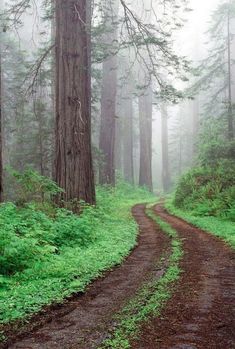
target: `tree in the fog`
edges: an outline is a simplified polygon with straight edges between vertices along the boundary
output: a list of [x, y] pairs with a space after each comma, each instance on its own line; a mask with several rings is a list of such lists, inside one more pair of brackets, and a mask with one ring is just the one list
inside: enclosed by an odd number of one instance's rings
[[[173, 32], [183, 25], [176, 13], [187, 10], [187, 0], [167, 2], [157, 1], [153, 4], [150, 0], [145, 2], [129, 3], [124, 0], [95, 1], [92, 5], [84, 0], [80, 2], [59, 0], [55, 2], [55, 19], [52, 11], [54, 1], [41, 1], [36, 5], [40, 7], [39, 15], [47, 22], [52, 35], [45, 35], [46, 39], [38, 53], [39, 57], [32, 71], [31, 96], [21, 104], [22, 109], [17, 118], [21, 131], [31, 127], [34, 131], [28, 149], [32, 149], [28, 162], [43, 174], [51, 175], [50, 165], [53, 152], [55, 154], [54, 179], [65, 192], [59, 196], [62, 201], [81, 200], [94, 203], [94, 185], [91, 150], [91, 73], [92, 77], [92, 97], [93, 152], [97, 161], [96, 168], [101, 184], [115, 185], [115, 145], [119, 141], [115, 137], [120, 137], [122, 151], [119, 158], [123, 165], [124, 178], [132, 183], [135, 171], [140, 168], [139, 183], [152, 189], [152, 104], [155, 97], [160, 101], [162, 90], [165, 99], [171, 101], [178, 97], [178, 91], [162, 77], [174, 76], [180, 78], [187, 65], [186, 60], [176, 55], [173, 49]], [[35, 3], [31, 0], [13, 0], [7, 11], [8, 28], [22, 23], [22, 16], [28, 9], [32, 10]], [[25, 143], [27, 132], [16, 132], [19, 146], [14, 153], [20, 166], [24, 167], [21, 154], [26, 154]], [[120, 68], [118, 64], [121, 51], [125, 52], [129, 74], [124, 84], [118, 80]], [[139, 122], [138, 139], [133, 139], [133, 129], [137, 130], [136, 123], [133, 128], [133, 101], [139, 100]], [[122, 85], [125, 96], [122, 100], [122, 124], [119, 123], [119, 116], [116, 109], [118, 88]], [[140, 149], [139, 164], [134, 172], [133, 159], [133, 144]], [[55, 147], [52, 143], [53, 121], [53, 108], [55, 99], [56, 118], [55, 127]], [[51, 60], [50, 54], [54, 49], [54, 25], [56, 29], [56, 61]], [[158, 21], [157, 13], [162, 14], [162, 22]], [[93, 25], [91, 29], [91, 11], [93, 15]], [[116, 122], [122, 127], [116, 129]], [[92, 45], [89, 43], [92, 32]], [[57, 92], [52, 89], [55, 83]], [[140, 80], [140, 75], [145, 78]], [[13, 165], [17, 162], [12, 160]]]
[[91, 137], [91, 109], [90, 48], [90, 2], [85, 0], [75, 3], [71, 0], [65, 2], [62, 0], [56, 1], [56, 124], [55, 135], [56, 141], [55, 158], [55, 179], [57, 183], [65, 192], [61, 195], [61, 199], [66, 201], [77, 200], [75, 201], [83, 200], [88, 203], [95, 203], [95, 197], [94, 180], [92, 162]]
[[143, 91], [139, 97], [139, 118], [140, 140], [140, 164], [139, 181], [139, 185], [147, 187], [151, 192], [153, 188], [152, 181], [152, 119], [153, 97], [152, 87], [150, 83], [146, 90]]
[[107, 0], [104, 3], [104, 11], [103, 24], [105, 28], [103, 36], [104, 56], [103, 67], [102, 89], [101, 94], [101, 115], [100, 136], [99, 147], [103, 158], [99, 170], [99, 180], [100, 184], [104, 184], [115, 185], [115, 139], [116, 117], [116, 106], [117, 84], [117, 60], [116, 49], [118, 37], [117, 38], [118, 23], [117, 25], [118, 0], [111, 1]]
[[128, 182], [132, 184], [134, 183], [134, 165], [133, 160], [134, 162], [133, 153], [133, 136], [134, 138], [133, 129], [134, 118], [133, 101], [133, 85], [132, 76], [131, 73], [129, 77], [124, 84], [123, 89], [123, 101], [122, 99], [123, 107], [123, 117], [124, 115], [123, 122], [123, 165], [124, 179]]
[[235, 0], [232, 1], [227, 1], [218, 6], [212, 17], [211, 25], [209, 31], [210, 36], [209, 47], [209, 54], [207, 58], [203, 60], [197, 71], [200, 77], [193, 87], [196, 91], [204, 91], [204, 105], [205, 115], [210, 116], [214, 119], [216, 129], [212, 130], [212, 134], [216, 135], [223, 130], [226, 123], [226, 135], [229, 140], [234, 140], [234, 103], [233, 84], [235, 80], [234, 67], [234, 49], [233, 51], [234, 42], [233, 23], [235, 19]]
[[163, 188], [164, 192], [168, 192], [170, 188], [171, 182], [170, 176], [169, 161], [169, 134], [168, 117], [168, 113], [167, 106], [164, 102], [161, 105], [161, 124], [162, 130], [161, 134], [162, 136], [162, 180]]
[[[120, 18], [117, 17], [117, 5], [116, 1], [108, 1], [105, 6], [106, 32], [104, 36], [104, 44], [110, 46], [110, 55], [104, 60], [103, 67], [103, 77], [101, 107], [101, 120], [100, 149], [103, 156], [103, 160], [100, 165], [100, 184], [114, 184], [115, 180], [114, 164], [115, 134], [115, 122], [117, 117], [115, 112], [117, 87], [115, 89], [115, 80], [117, 84], [117, 61], [114, 56], [121, 49], [129, 50], [129, 64], [137, 74], [137, 82], [139, 79], [138, 69], [142, 71], [142, 76], [147, 83], [140, 81], [138, 83], [140, 107], [140, 168], [139, 183], [152, 189], [152, 146], [151, 142], [152, 138], [151, 132], [152, 128], [149, 121], [152, 108], [148, 103], [152, 103], [153, 100], [151, 95], [155, 92], [157, 95], [163, 91], [166, 98], [172, 100], [177, 94], [176, 90], [162, 78], [161, 70], [167, 75], [179, 75], [186, 66], [186, 61], [175, 54], [172, 48], [172, 34], [176, 28], [181, 26], [175, 15], [175, 11], [171, 12], [175, 4], [163, 4], [160, 2], [154, 5], [160, 12], [169, 11], [165, 19], [166, 25], [164, 31], [162, 25], [156, 19], [156, 13], [150, 2], [145, 3], [144, 11], [138, 2], [136, 8], [121, 0]], [[152, 85], [152, 91], [148, 88], [149, 80], [155, 81]], [[120, 24], [119, 36], [117, 36], [117, 25]], [[124, 146], [125, 162], [127, 166], [126, 154], [126, 150]], [[111, 20], [114, 25], [109, 30]], [[119, 155], [115, 157], [119, 160], [122, 158]], [[127, 163], [132, 167], [132, 161]], [[181, 5], [186, 4], [183, 0]], [[128, 118], [129, 112], [125, 114]], [[168, 19], [171, 18], [172, 22]]]

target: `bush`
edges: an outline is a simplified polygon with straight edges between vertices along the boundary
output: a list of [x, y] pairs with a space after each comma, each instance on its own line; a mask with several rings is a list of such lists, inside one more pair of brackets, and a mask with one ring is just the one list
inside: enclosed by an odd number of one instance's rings
[[174, 205], [178, 208], [189, 210], [194, 214], [201, 216], [220, 216], [226, 218], [232, 217], [234, 213], [235, 197], [235, 162], [224, 160], [219, 162], [216, 167], [205, 166], [205, 167], [194, 168], [184, 175], [180, 180], [175, 194]]
[[10, 168], [9, 167], [8, 172], [12, 175], [16, 182], [17, 191], [18, 203], [23, 204], [32, 200], [42, 202], [50, 201], [52, 197], [62, 192], [64, 190], [57, 186], [57, 184], [49, 178], [41, 175], [37, 172], [31, 169], [28, 169], [21, 173]]
[[[156, 201], [155, 197], [147, 191], [119, 182], [115, 189], [101, 187], [97, 188], [97, 207], [85, 207], [82, 214], [78, 217], [68, 210], [59, 209], [48, 203], [34, 202], [21, 207], [11, 204], [0, 205], [0, 224], [4, 224], [4, 231], [7, 236], [7, 230], [11, 229], [10, 242], [16, 238], [24, 242], [27, 250], [15, 255], [11, 260], [1, 261], [1, 270], [4, 274], [0, 277], [0, 332], [1, 325], [20, 319], [28, 318], [32, 314], [38, 311], [45, 305], [61, 301], [75, 292], [82, 292], [90, 282], [102, 274], [105, 270], [109, 269], [122, 262], [136, 244], [138, 228], [130, 212], [133, 205], [142, 202]], [[2, 246], [2, 240], [0, 236], [1, 253], [4, 249], [8, 253], [9, 240]], [[40, 248], [40, 255], [33, 247]], [[32, 240], [36, 242], [35, 246], [31, 244]], [[47, 246], [54, 249], [48, 251]], [[12, 260], [15, 264], [11, 265]]]
[[0, 207], [0, 274], [6, 275], [21, 271], [31, 266], [33, 262], [45, 259], [55, 253], [58, 254], [62, 246], [70, 246], [74, 245], [83, 247], [94, 240], [94, 235], [93, 231], [95, 224], [95, 219], [92, 215], [93, 208], [87, 208], [79, 218], [71, 212], [63, 209], [54, 208], [50, 210], [54, 212], [54, 217], [49, 216], [47, 213], [39, 210], [36, 203], [32, 203], [20, 208], [10, 202]]

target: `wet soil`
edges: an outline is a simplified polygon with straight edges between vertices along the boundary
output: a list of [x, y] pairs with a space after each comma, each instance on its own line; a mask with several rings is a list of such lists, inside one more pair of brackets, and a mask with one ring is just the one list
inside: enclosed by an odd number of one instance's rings
[[145, 213], [145, 205], [137, 205], [133, 210], [133, 214], [140, 228], [140, 232], [138, 245], [122, 265], [107, 273], [104, 277], [99, 279], [92, 284], [84, 295], [79, 295], [75, 296], [69, 300], [61, 307], [48, 307], [44, 312], [32, 319], [29, 325], [18, 330], [18, 335], [9, 331], [10, 341], [4, 346], [0, 346], [0, 348], [21, 349], [89, 349], [96, 348], [106, 337], [109, 329], [116, 324], [113, 323], [113, 315], [122, 309], [126, 302], [131, 299], [138, 289], [147, 281], [153, 277], [158, 278], [162, 275], [157, 270], [157, 263], [164, 252], [170, 249], [170, 244], [167, 237]]
[[184, 272], [176, 287], [174, 294], [164, 310], [160, 318], [150, 320], [142, 329], [142, 334], [139, 340], [132, 345], [133, 349], [235, 349], [235, 253], [224, 243], [217, 238], [194, 227], [182, 220], [167, 213], [161, 205], [157, 205], [154, 212], [171, 225], [179, 234], [182, 239], [185, 253], [181, 265]]

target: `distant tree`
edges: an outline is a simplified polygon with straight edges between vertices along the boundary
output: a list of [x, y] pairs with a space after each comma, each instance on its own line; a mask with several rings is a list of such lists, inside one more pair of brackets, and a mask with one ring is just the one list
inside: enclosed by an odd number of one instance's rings
[[133, 160], [134, 162], [133, 155], [133, 136], [134, 138], [133, 129], [133, 124], [134, 120], [133, 119], [134, 115], [133, 106], [133, 84], [132, 77], [131, 74], [124, 84], [123, 89], [123, 101], [122, 99], [123, 107], [123, 163], [124, 179], [128, 182], [132, 184], [134, 183], [134, 165]]
[[140, 162], [139, 185], [141, 186], [145, 186], [151, 191], [153, 190], [152, 175], [152, 118], [153, 98], [153, 94], [152, 89], [150, 84], [145, 91], [139, 96], [139, 119], [140, 141]]
[[233, 73], [234, 59], [232, 59], [232, 47], [234, 44], [234, 33], [232, 31], [232, 23], [235, 19], [235, 0], [230, 0], [224, 2], [217, 8], [212, 17], [211, 25], [208, 32], [210, 39], [208, 45], [210, 47], [208, 57], [202, 61], [196, 71], [199, 76], [198, 80], [193, 86], [192, 91], [204, 91], [205, 101], [204, 110], [206, 117], [210, 119], [210, 115], [215, 121], [215, 118], [225, 120], [227, 125], [227, 139], [231, 140], [234, 139], [234, 107], [233, 84], [235, 81], [235, 77]]
[[163, 102], [161, 105], [161, 117], [162, 133], [161, 131], [162, 139], [162, 181], [164, 192], [168, 192], [170, 188], [171, 183], [169, 165], [169, 138], [168, 131], [169, 133], [168, 124], [168, 116], [167, 107]]
[[99, 178], [100, 185], [101, 184], [115, 185], [115, 139], [116, 117], [116, 112], [117, 80], [117, 63], [116, 48], [118, 37], [117, 15], [118, 9], [118, 0], [113, 1], [107, 0], [104, 3], [104, 16], [103, 18], [105, 30], [103, 36], [104, 55], [103, 68], [102, 90], [101, 95], [101, 115], [100, 138], [99, 147], [103, 156], [103, 160], [100, 165]]

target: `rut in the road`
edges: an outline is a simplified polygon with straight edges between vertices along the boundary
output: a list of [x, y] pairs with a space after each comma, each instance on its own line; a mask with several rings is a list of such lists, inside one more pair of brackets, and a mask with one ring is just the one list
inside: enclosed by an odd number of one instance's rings
[[35, 329], [27, 336], [17, 340], [13, 340], [12, 344], [8, 344], [7, 348], [16, 349], [65, 349], [69, 348], [84, 349], [96, 348], [106, 336], [108, 330], [112, 325], [112, 316], [120, 310], [125, 304], [135, 293], [144, 282], [151, 278], [154, 271], [156, 271], [157, 263], [164, 252], [169, 248], [170, 244], [167, 237], [145, 213], [145, 205], [138, 205], [133, 210], [133, 214], [140, 228], [139, 244], [123, 264], [123, 265], [110, 272], [103, 278], [94, 282], [85, 295], [75, 298], [66, 304], [60, 309], [47, 314], [45, 321], [43, 317], [36, 321], [44, 323], [36, 330]]
[[183, 240], [185, 253], [182, 262], [183, 275], [177, 286], [174, 294], [162, 314], [161, 318], [153, 319], [143, 327], [141, 337], [138, 342], [132, 344], [134, 349], [235, 349], [235, 255], [233, 251], [220, 240], [188, 224], [182, 220], [169, 214], [163, 209], [161, 205], [157, 205], [154, 212], [171, 225], [178, 233]]

